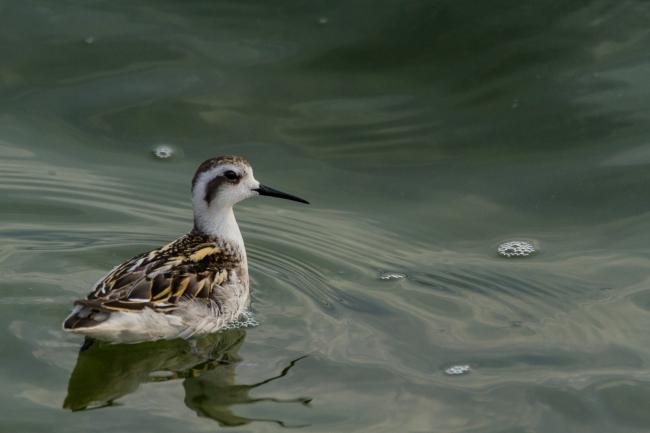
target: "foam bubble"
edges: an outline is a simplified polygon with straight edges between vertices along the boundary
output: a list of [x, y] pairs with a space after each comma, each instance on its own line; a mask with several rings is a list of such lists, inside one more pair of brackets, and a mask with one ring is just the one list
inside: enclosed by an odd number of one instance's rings
[[401, 273], [397, 272], [391, 272], [384, 271], [380, 272], [379, 277], [382, 280], [388, 281], [391, 280], [398, 280], [406, 278], [406, 274]]
[[500, 244], [497, 249], [498, 254], [504, 257], [510, 258], [515, 257], [526, 257], [531, 255], [536, 252], [535, 246], [531, 242], [518, 240], [516, 241], [511, 241]]
[[449, 367], [443, 372], [448, 375], [459, 375], [468, 374], [471, 370], [470, 366], [468, 365], [455, 365], [450, 367]]
[[224, 330], [240, 328], [250, 328], [259, 326], [259, 322], [256, 319], [252, 311], [246, 310], [235, 320], [229, 323], [223, 328]]
[[175, 154], [175, 150], [172, 146], [165, 144], [160, 144], [155, 147], [152, 152], [155, 157], [161, 159], [167, 159], [171, 157]]

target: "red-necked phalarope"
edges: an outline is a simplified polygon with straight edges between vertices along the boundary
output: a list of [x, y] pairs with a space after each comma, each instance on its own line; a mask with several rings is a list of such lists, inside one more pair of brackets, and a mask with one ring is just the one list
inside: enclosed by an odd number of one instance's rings
[[184, 338], [216, 331], [240, 316], [249, 304], [249, 283], [246, 250], [233, 210], [233, 205], [244, 199], [258, 195], [266, 195], [306, 203], [304, 199], [263, 186], [254, 178], [251, 166], [245, 159], [235, 156], [222, 156], [205, 161], [200, 165], [192, 181], [192, 201], [194, 217], [194, 228], [190, 233], [158, 249], [136, 256], [115, 268], [98, 282], [86, 299], [74, 301], [74, 309], [62, 325], [65, 330], [100, 339], [121, 342], [134, 342], [159, 339]]

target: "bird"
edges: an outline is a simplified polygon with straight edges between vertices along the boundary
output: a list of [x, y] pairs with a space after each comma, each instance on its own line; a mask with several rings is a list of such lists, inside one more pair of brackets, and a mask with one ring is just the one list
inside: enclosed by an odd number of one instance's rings
[[309, 204], [306, 200], [261, 184], [255, 179], [251, 164], [241, 156], [226, 155], [209, 159], [200, 164], [192, 179], [191, 194], [194, 224], [189, 233], [161, 247], [138, 255], [117, 266], [97, 282], [85, 298], [74, 301], [72, 311], [64, 321], [63, 330], [94, 339], [122, 343], [132, 343], [180, 338], [186, 339], [220, 330], [239, 317], [248, 308], [250, 296], [247, 255], [243, 239], [232, 206], [245, 199], [257, 196], [269, 196]]

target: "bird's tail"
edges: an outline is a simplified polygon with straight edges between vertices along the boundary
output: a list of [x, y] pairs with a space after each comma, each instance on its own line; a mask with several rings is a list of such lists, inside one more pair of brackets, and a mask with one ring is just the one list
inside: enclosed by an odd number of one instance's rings
[[107, 312], [91, 306], [77, 304], [70, 315], [66, 319], [63, 324], [63, 329], [70, 331], [83, 328], [90, 328], [96, 326], [105, 321], [110, 317], [110, 313]]

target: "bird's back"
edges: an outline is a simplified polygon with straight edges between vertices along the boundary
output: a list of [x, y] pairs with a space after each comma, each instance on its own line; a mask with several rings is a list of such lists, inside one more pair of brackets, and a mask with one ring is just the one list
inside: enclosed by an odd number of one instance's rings
[[206, 332], [212, 332], [213, 328], [237, 317], [246, 306], [248, 299], [248, 283], [245, 252], [228, 243], [202, 234], [190, 233], [160, 248], [134, 257], [120, 265], [99, 281], [87, 297], [76, 301], [74, 310], [64, 323], [65, 330], [101, 338], [108, 333], [108, 338], [115, 340], [115, 333], [136, 334], [140, 332], [147, 335], [142, 339], [150, 339], [152, 333], [166, 334], [158, 338], [173, 338], [175, 333], [191, 333], [202, 332], [198, 327], [206, 328]]

